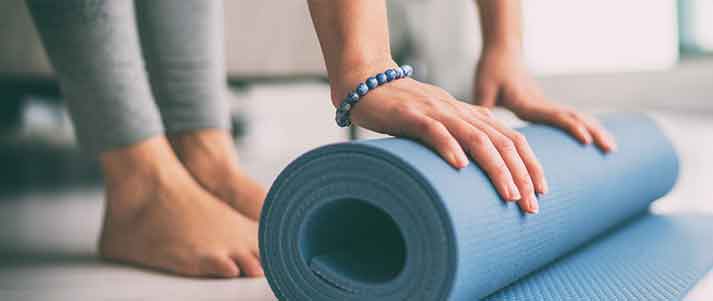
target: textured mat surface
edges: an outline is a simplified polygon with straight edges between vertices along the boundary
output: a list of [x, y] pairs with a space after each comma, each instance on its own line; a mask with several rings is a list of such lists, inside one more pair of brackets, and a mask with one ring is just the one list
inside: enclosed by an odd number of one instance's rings
[[260, 230], [261, 256], [272, 289], [280, 300], [533, 300], [677, 300], [713, 265], [713, 243], [706, 236], [713, 228], [713, 219], [704, 217], [664, 217], [645, 214], [649, 204], [669, 191], [675, 182], [678, 172], [678, 161], [670, 143], [650, 118], [637, 114], [615, 114], [604, 117], [603, 123], [619, 140], [619, 152], [606, 156], [594, 148], [582, 146], [561, 131], [543, 126], [530, 126], [522, 129], [545, 169], [552, 191], [541, 198], [540, 214], [524, 216], [515, 205], [502, 203], [485, 175], [473, 164], [460, 171], [454, 170], [430, 150], [412, 141], [401, 139], [384, 139], [332, 145], [309, 152], [290, 164], [274, 183], [265, 204]]
[[713, 241], [710, 234], [713, 228], [710, 216], [677, 215], [669, 216], [645, 215], [619, 228], [615, 231], [561, 259], [541, 270], [490, 296], [487, 300], [519, 301], [524, 300], [542, 301], [559, 300], [588, 300], [595, 301], [618, 300], [638, 300], [642, 301], [665, 300], [681, 300], [709, 269], [713, 263]]

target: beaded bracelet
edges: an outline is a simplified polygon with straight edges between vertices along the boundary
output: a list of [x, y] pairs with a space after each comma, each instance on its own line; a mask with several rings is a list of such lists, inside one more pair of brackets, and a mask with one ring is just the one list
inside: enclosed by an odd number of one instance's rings
[[350, 114], [350, 110], [358, 103], [361, 98], [366, 95], [369, 91], [374, 89], [391, 81], [411, 76], [413, 73], [413, 68], [409, 65], [403, 65], [400, 67], [389, 69], [372, 77], [369, 77], [365, 82], [359, 83], [354, 91], [349, 92], [337, 109], [335, 118], [336, 122], [339, 127], [347, 127], [351, 125]]

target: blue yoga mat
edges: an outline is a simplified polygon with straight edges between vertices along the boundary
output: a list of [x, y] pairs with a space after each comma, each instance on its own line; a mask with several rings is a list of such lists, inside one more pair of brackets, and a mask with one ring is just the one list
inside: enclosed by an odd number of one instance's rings
[[462, 170], [453, 169], [431, 150], [411, 140], [391, 138], [330, 145], [308, 152], [290, 164], [278, 177], [270, 191], [263, 210], [260, 228], [261, 258], [271, 287], [280, 300], [522, 300], [679, 300], [713, 265], [713, 219], [705, 216], [660, 216], [647, 213], [650, 203], [670, 191], [678, 176], [678, 159], [670, 142], [651, 119], [643, 115], [618, 113], [602, 117], [602, 123], [618, 139], [619, 151], [607, 156], [592, 146], [583, 146], [558, 129], [537, 125], [519, 129], [527, 138], [545, 170], [551, 191], [540, 198], [540, 214], [524, 215], [515, 204], [501, 201], [485, 174], [474, 163]]

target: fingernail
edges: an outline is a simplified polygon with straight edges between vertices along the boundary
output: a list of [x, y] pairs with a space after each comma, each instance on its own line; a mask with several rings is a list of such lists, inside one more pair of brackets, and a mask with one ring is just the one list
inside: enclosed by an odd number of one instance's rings
[[469, 162], [465, 155], [461, 153], [461, 154], [457, 155], [449, 152], [446, 156], [448, 161], [457, 169], [461, 169], [467, 166]]
[[529, 205], [532, 213], [535, 214], [539, 212], [539, 206], [538, 201], [535, 195], [533, 194], [529, 202]]
[[587, 131], [586, 133], [586, 129], [582, 128], [579, 130], [581, 130], [584, 137], [584, 144], [588, 145], [592, 143], [593, 139], [593, 138]]
[[521, 199], [522, 197], [519, 191], [519, 190], [515, 184], [511, 182], [509, 185], [508, 190], [509, 190], [510, 198], [508, 198], [512, 201], [516, 201]]
[[457, 168], [461, 168], [461, 164], [462, 165], [453, 153], [449, 153], [448, 156], [448, 161], [449, 161]]
[[549, 192], [549, 186], [547, 180], [543, 178], [540, 184], [540, 191], [538, 191], [542, 194], [546, 194], [545, 193]]
[[469, 161], [467, 157], [464, 153], [462, 153], [459, 155], [459, 159], [461, 164], [461, 168], [464, 168], [469, 165]]
[[462, 168], [462, 163], [458, 161], [456, 157], [452, 152], [451, 154], [450, 152], [445, 155], [447, 161], [453, 166], [458, 169]]

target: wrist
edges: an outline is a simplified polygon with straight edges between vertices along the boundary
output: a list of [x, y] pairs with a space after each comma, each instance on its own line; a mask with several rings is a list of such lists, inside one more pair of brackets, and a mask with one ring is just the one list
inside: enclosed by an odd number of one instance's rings
[[[383, 72], [376, 73], [365, 80], [359, 82], [355, 89], [348, 93], [344, 100], [339, 102], [337, 96], [339, 90], [346, 90], [338, 88], [344, 85], [335, 84], [335, 89], [332, 93], [334, 103], [337, 108], [335, 114], [335, 121], [339, 127], [347, 127], [352, 125], [350, 117], [352, 109], [355, 106], [372, 90], [376, 89], [380, 86], [388, 84], [390, 82], [409, 77], [413, 74], [413, 68], [409, 65], [396, 66], [385, 69]], [[369, 65], [362, 69], [357, 69], [360, 71], [351, 74], [361, 74], [365, 70], [372, 70], [374, 66]], [[343, 82], [348, 82], [352, 80], [346, 80]]]
[[482, 49], [483, 55], [495, 53], [512, 55], [521, 56], [523, 51], [522, 50], [522, 44], [520, 39], [510, 38], [508, 39], [502, 39], [494, 41], [485, 41]]
[[503, 63], [510, 64], [524, 64], [524, 54], [520, 47], [500, 46], [492, 45], [488, 47], [484, 47], [479, 60], [479, 66], [483, 62], [489, 62], [489, 64], [499, 64]]
[[393, 60], [389, 54], [384, 56], [371, 58], [358, 57], [358, 58], [353, 57], [340, 61], [338, 65], [331, 69], [329, 73], [329, 81], [330, 85], [332, 102], [335, 107], [338, 107], [346, 95], [353, 90], [355, 86], [369, 78], [390, 68], [395, 68], [399, 66]]

